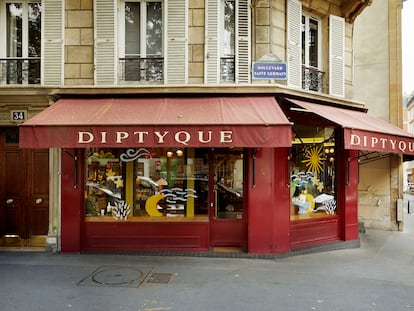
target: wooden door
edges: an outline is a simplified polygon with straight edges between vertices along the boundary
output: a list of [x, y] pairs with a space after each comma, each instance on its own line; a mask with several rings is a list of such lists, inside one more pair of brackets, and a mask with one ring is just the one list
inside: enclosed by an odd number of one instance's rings
[[40, 235], [47, 235], [48, 232], [49, 218], [49, 157], [48, 150], [40, 149], [29, 150], [27, 154], [27, 178], [28, 184], [26, 185], [27, 189], [27, 222], [28, 238]]
[[1, 218], [0, 227], [0, 234], [2, 238], [2, 244], [8, 238], [13, 238], [22, 246], [31, 245], [31, 239], [37, 236], [46, 236], [48, 232], [49, 216], [49, 157], [47, 149], [20, 149], [18, 143], [18, 128], [4, 128], [0, 130], [0, 161], [0, 214]]

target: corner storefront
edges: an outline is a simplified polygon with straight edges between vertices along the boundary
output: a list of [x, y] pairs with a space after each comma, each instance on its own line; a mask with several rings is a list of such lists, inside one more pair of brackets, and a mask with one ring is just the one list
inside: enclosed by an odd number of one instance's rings
[[26, 148], [61, 148], [61, 207], [61, 252], [93, 251], [112, 252], [139, 251], [209, 251], [213, 247], [237, 247], [251, 254], [268, 254], [285, 253], [297, 248], [339, 241], [358, 240], [357, 199], [358, 169], [358, 150], [413, 154], [412, 136], [406, 132], [370, 116], [360, 107], [353, 107], [278, 94], [272, 96], [169, 97], [109, 98], [62, 98], [20, 127], [20, 146]]

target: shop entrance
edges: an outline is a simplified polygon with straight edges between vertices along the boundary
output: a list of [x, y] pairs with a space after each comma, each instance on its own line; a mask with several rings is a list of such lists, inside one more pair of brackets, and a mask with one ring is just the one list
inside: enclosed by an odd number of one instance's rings
[[214, 151], [212, 155], [212, 160], [211, 173], [214, 177], [214, 184], [209, 185], [213, 189], [211, 192], [211, 205], [210, 215], [211, 229], [211, 246], [239, 247], [242, 248], [246, 246], [247, 234], [247, 226], [245, 208], [245, 201], [243, 193], [244, 159], [243, 149], [236, 149], [227, 149], [224, 151]]
[[48, 232], [49, 214], [49, 157], [47, 149], [19, 149], [19, 134], [17, 126], [0, 130], [0, 145], [1, 149], [0, 168], [0, 238], [1, 236], [0, 244], [3, 246], [44, 246], [46, 237]]

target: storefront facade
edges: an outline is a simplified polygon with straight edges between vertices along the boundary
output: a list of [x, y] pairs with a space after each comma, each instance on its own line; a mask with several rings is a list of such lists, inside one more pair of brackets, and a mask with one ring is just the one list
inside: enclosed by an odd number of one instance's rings
[[234, 247], [249, 254], [274, 254], [285, 253], [300, 248], [333, 242], [358, 241], [358, 150], [373, 150], [377, 152], [412, 153], [413, 149], [410, 134], [375, 118], [369, 117], [362, 107], [340, 107], [334, 103], [319, 103], [306, 98], [291, 98], [285, 94], [266, 95], [191, 97], [174, 96], [159, 98], [107, 98], [61, 99], [20, 127], [21, 147], [32, 148], [61, 148], [61, 252], [93, 251], [114, 252], [137, 251], [184, 251], [209, 252], [219, 247]]

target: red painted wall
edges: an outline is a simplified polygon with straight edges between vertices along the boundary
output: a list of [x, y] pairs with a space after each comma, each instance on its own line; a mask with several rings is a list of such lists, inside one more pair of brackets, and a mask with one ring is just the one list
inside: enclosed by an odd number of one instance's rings
[[[287, 187], [288, 169], [288, 153], [287, 148], [278, 148], [276, 149], [264, 148], [257, 152], [253, 170], [253, 161], [250, 155], [248, 186], [249, 191], [248, 198], [249, 211], [248, 228], [248, 252], [265, 254], [274, 253], [281, 253], [289, 251], [289, 230], [290, 208], [289, 188]], [[253, 186], [253, 178], [256, 182]]]
[[81, 160], [75, 160], [75, 156], [79, 159], [83, 159], [83, 157], [79, 157], [78, 150], [73, 149], [65, 150], [62, 149], [61, 162], [61, 243], [61, 252], [78, 252], [82, 249], [80, 248], [81, 226], [81, 220], [83, 216], [82, 200], [83, 190], [84, 189], [81, 176], [83, 175]]
[[342, 169], [344, 170], [341, 175], [346, 177], [341, 179], [343, 184], [338, 184], [338, 189], [342, 189], [341, 196], [341, 203], [343, 199], [346, 208], [340, 210], [342, 222], [342, 232], [343, 234], [342, 239], [346, 241], [359, 239], [358, 226], [358, 156], [358, 151], [354, 150], [347, 150], [344, 154], [348, 156], [340, 160], [343, 162]]
[[[247, 184], [248, 216], [248, 253], [259, 254], [283, 253], [289, 252], [291, 248], [313, 245], [335, 240], [353, 240], [358, 239], [358, 199], [357, 195], [358, 177], [358, 152], [345, 150], [338, 154], [337, 188], [338, 196], [338, 217], [321, 223], [314, 222], [307, 230], [305, 223], [291, 224], [290, 219], [290, 200], [288, 184], [288, 148], [263, 148], [257, 151], [256, 160], [252, 160], [252, 150], [249, 151]], [[74, 155], [83, 160], [82, 151], [71, 149], [62, 152], [61, 175], [62, 184], [61, 195], [61, 252], [78, 252], [82, 249], [97, 250], [103, 250], [107, 247], [108, 251], [134, 249], [153, 249], [154, 245], [145, 245], [145, 239], [149, 238], [153, 242], [158, 239], [165, 244], [157, 249], [182, 250], [187, 249], [204, 251], [209, 249], [209, 223], [195, 223], [189, 226], [176, 223], [170, 226], [163, 223], [158, 225], [150, 224], [145, 224], [147, 230], [145, 234], [136, 230], [135, 224], [128, 224], [110, 238], [106, 235], [111, 224], [93, 223], [83, 223], [83, 161], [74, 161]], [[167, 246], [165, 238], [175, 231], [175, 238], [179, 237], [176, 244], [169, 238]], [[310, 240], [306, 230], [319, 233]], [[108, 245], [99, 245], [107, 239]], [[86, 237], [82, 243], [81, 238], [83, 233]], [[123, 247], [116, 246], [122, 240]], [[110, 245], [116, 239], [116, 244]], [[318, 229], [319, 225], [324, 226]]]
[[85, 222], [82, 250], [89, 251], [116, 252], [139, 251], [208, 251], [210, 247], [209, 242], [209, 222], [168, 222], [164, 221], [158, 222]]

